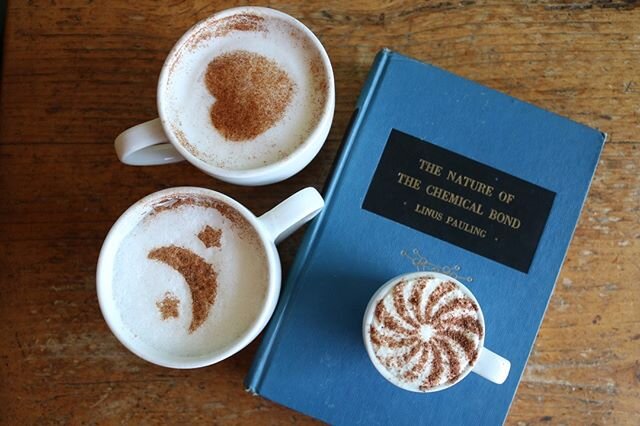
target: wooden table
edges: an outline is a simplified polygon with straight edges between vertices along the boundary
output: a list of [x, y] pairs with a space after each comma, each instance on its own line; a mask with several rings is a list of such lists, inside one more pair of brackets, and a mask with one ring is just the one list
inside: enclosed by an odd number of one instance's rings
[[[322, 39], [334, 65], [337, 99], [335, 120], [327, 144], [309, 167], [290, 180], [263, 188], [239, 187], [218, 182], [187, 164], [141, 168], [124, 166], [117, 161], [111, 142], [121, 130], [156, 116], [155, 85], [164, 57], [181, 34], [196, 21], [234, 3], [202, 1], [108, 1], [25, 2], [15, 0], [8, 5], [4, 47], [0, 123], [0, 339], [0, 422], [5, 423], [86, 423], [195, 422], [223, 424], [313, 424], [314, 420], [244, 392], [242, 382], [256, 349], [255, 343], [238, 355], [212, 367], [187, 372], [156, 367], [133, 356], [112, 336], [100, 314], [95, 293], [95, 266], [102, 240], [117, 217], [131, 204], [148, 193], [171, 186], [196, 185], [227, 192], [259, 214], [304, 185], [322, 186], [375, 51], [385, 45], [609, 133], [609, 138], [562, 273], [507, 422], [513, 425], [546, 424], [640, 424], [640, 13], [639, 2], [614, 0], [421, 2], [389, 1], [267, 3], [302, 20]], [[301, 233], [281, 245], [284, 271], [290, 267]]]

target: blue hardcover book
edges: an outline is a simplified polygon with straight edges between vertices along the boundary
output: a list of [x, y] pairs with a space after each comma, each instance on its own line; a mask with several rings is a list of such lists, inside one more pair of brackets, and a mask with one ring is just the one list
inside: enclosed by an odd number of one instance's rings
[[[606, 137], [603, 133], [400, 54], [384, 50], [377, 55], [325, 192], [326, 207], [307, 230], [275, 313], [267, 329], [246, 383], [249, 391], [332, 424], [359, 425], [394, 424], [498, 425], [504, 422], [543, 317], [584, 202]], [[379, 374], [367, 356], [361, 333], [363, 313], [370, 298], [381, 285], [394, 276], [419, 270], [444, 272], [458, 279], [471, 289], [483, 310], [486, 323], [485, 346], [511, 361], [511, 371], [504, 385], [496, 385], [473, 373], [451, 388], [433, 393], [412, 393], [394, 386]]]

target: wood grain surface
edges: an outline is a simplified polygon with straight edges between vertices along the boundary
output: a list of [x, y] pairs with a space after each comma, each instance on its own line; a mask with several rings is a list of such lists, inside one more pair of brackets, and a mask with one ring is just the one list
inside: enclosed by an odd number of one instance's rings
[[[312, 419], [244, 392], [242, 382], [256, 350], [256, 342], [234, 357], [212, 367], [191, 371], [171, 370], [150, 365], [129, 353], [111, 334], [100, 314], [95, 291], [95, 267], [101, 243], [111, 225], [128, 206], [150, 192], [171, 186], [197, 185], [228, 193], [259, 214], [304, 185], [322, 187], [371, 61], [379, 48], [387, 46], [604, 131], [610, 135], [578, 227], [542, 327], [507, 420], [508, 425], [639, 425], [640, 417], [640, 4], [635, 1], [600, 0], [546, 1], [384, 1], [266, 2], [300, 19], [316, 33], [327, 48], [336, 75], [336, 115], [328, 141], [316, 159], [303, 172], [285, 182], [261, 188], [241, 187], [218, 182], [185, 163], [159, 167], [129, 167], [118, 163], [111, 143], [121, 130], [156, 116], [155, 85], [163, 60], [177, 38], [196, 21], [237, 3], [202, 1], [15, 1], [8, 4], [4, 43], [0, 114], [0, 421], [5, 424], [114, 423], [314, 424]], [[300, 240], [299, 232], [280, 246], [285, 276]]]

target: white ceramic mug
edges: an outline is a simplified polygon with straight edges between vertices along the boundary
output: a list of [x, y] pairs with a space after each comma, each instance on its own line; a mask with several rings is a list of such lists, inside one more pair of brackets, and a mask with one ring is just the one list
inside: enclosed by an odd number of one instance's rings
[[[423, 393], [433, 392], [446, 389], [460, 382], [469, 374], [473, 372], [490, 381], [497, 384], [502, 384], [508, 376], [510, 369], [510, 362], [506, 359], [484, 347], [484, 341], [486, 333], [486, 328], [483, 314], [479, 303], [469, 289], [456, 279], [444, 274], [433, 272], [415, 272], [398, 276], [390, 280], [377, 290], [370, 300], [365, 312], [363, 322], [363, 339], [368, 354], [374, 366], [383, 377], [393, 384], [406, 390]], [[484, 331], [480, 337], [479, 348], [479, 354], [474, 364], [464, 372], [453, 382], [420, 391], [413, 388], [404, 386], [396, 381], [393, 375], [381, 364], [376, 355], [369, 334], [370, 327], [373, 322], [375, 308], [379, 300], [385, 297], [393, 287], [402, 281], [408, 281], [417, 279], [422, 277], [430, 277], [453, 282], [461, 289], [464, 294], [474, 301], [478, 308], [478, 317]]]
[[[216, 363], [238, 352], [250, 343], [263, 329], [274, 312], [279, 296], [281, 284], [281, 266], [276, 244], [317, 215], [325, 204], [321, 196], [313, 187], [306, 188], [294, 194], [258, 218], [240, 203], [225, 195], [209, 189], [189, 187], [178, 187], [163, 190], [152, 194], [140, 200], [125, 211], [112, 227], [103, 244], [99, 257], [97, 268], [97, 294], [102, 313], [110, 329], [122, 344], [135, 354], [152, 363], [171, 368], [198, 368]], [[124, 324], [113, 294], [113, 284], [116, 255], [123, 240], [135, 225], [153, 209], [160, 201], [179, 194], [199, 195], [220, 200], [232, 207], [243, 216], [255, 230], [260, 239], [265, 250], [268, 268], [268, 280], [267, 293], [263, 300], [261, 308], [249, 328], [230, 345], [211, 353], [206, 353], [193, 357], [180, 356], [166, 353], [140, 340]]]
[[[157, 90], [157, 103], [159, 118], [137, 125], [121, 133], [115, 140], [115, 149], [118, 157], [124, 164], [145, 166], [173, 163], [186, 160], [207, 174], [224, 181], [241, 185], [264, 185], [284, 180], [302, 170], [317, 154], [323, 145], [329, 132], [333, 117], [335, 104], [334, 75], [328, 55], [317, 37], [303, 24], [291, 16], [270, 8], [258, 7], [238, 7], [219, 12], [197, 23], [178, 40], [165, 61], [160, 74]], [[208, 162], [183, 145], [185, 135], [202, 140], [213, 129], [207, 129], [208, 122], [187, 123], [188, 117], [180, 116], [185, 100], [189, 105], [189, 115], [205, 115], [213, 101], [210, 95], [205, 94], [204, 83], [195, 85], [193, 81], [202, 80], [207, 61], [221, 49], [228, 51], [232, 43], [234, 48], [251, 51], [259, 51], [259, 41], [248, 45], [234, 36], [233, 31], [219, 31], [213, 35], [205, 35], [209, 27], [230, 17], [247, 15], [256, 16], [266, 19], [275, 19], [285, 22], [305, 37], [305, 44], [297, 49], [313, 49], [321, 63], [322, 75], [326, 80], [326, 99], [316, 126], [306, 136], [305, 140], [286, 156], [274, 162], [248, 169], [225, 168]], [[288, 51], [276, 48], [272, 55], [286, 64]], [[280, 137], [300, 137], [287, 134]]]

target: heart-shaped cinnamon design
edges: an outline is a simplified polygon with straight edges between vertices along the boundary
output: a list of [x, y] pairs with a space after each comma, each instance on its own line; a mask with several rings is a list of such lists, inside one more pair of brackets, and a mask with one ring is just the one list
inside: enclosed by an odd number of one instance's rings
[[217, 56], [209, 63], [205, 76], [205, 82], [209, 91], [216, 99], [210, 110], [212, 125], [227, 139], [233, 141], [244, 141], [253, 139], [275, 125], [282, 117], [293, 97], [296, 86], [287, 73], [275, 62], [259, 54], [243, 50], [237, 50]]

